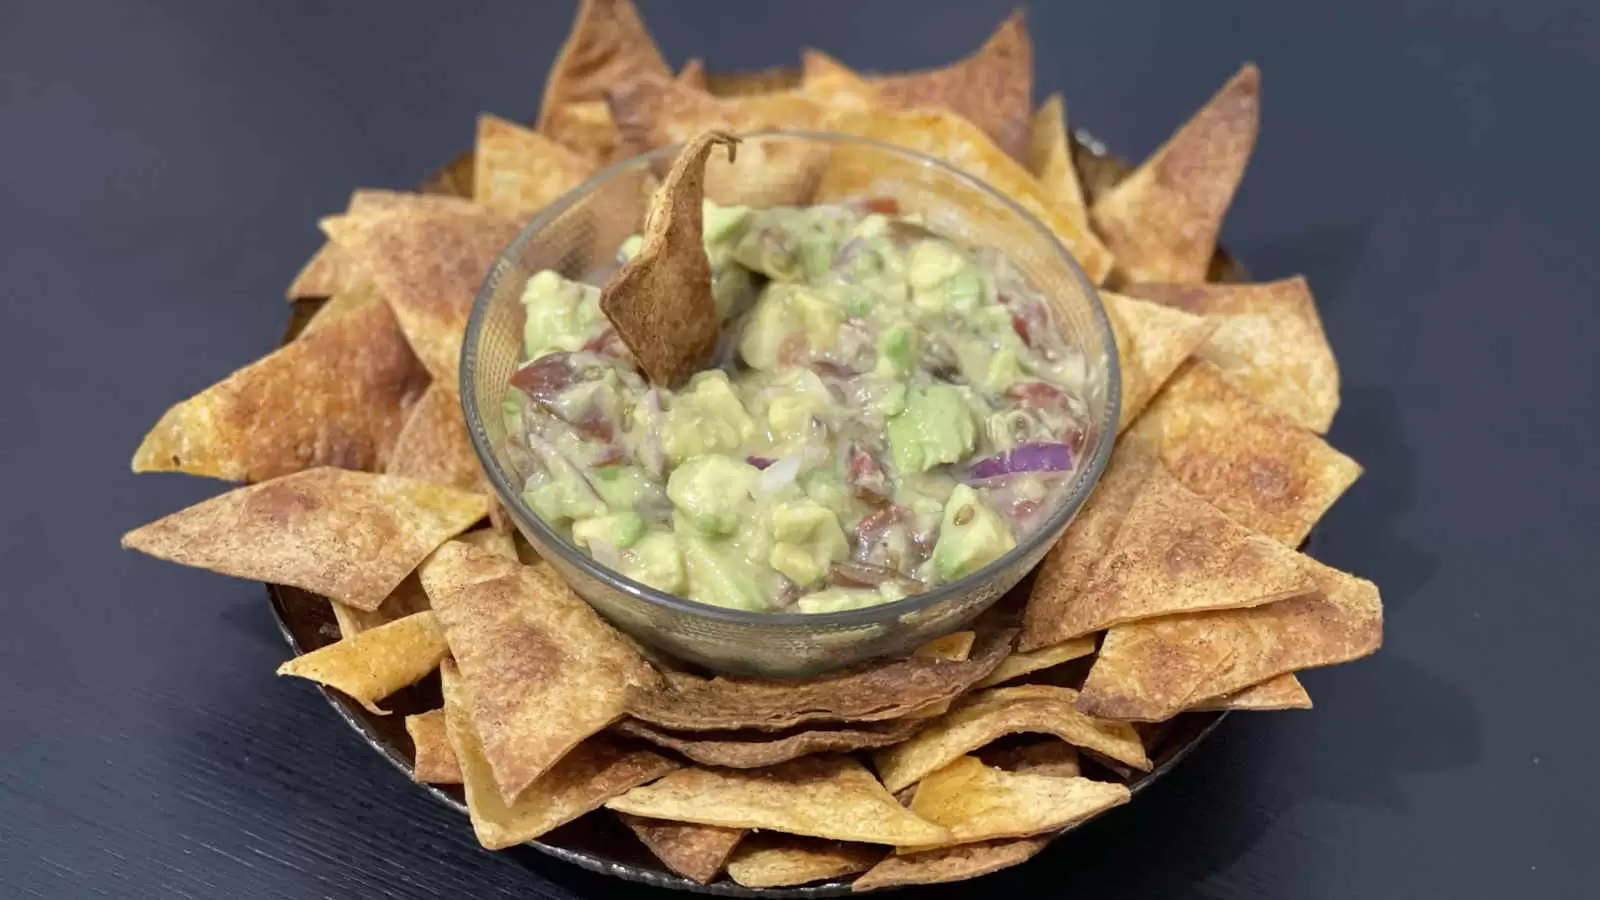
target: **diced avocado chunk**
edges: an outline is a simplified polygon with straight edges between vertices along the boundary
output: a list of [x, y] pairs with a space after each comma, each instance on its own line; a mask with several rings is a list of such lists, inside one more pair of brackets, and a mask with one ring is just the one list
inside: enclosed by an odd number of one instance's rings
[[651, 531], [643, 536], [623, 557], [621, 568], [622, 574], [662, 591], [676, 594], [685, 591], [686, 582], [684, 565], [677, 538], [673, 533], [666, 531]]
[[719, 369], [696, 373], [665, 415], [661, 437], [662, 449], [670, 461], [679, 462], [697, 455], [735, 451], [755, 434], [755, 424], [732, 389], [727, 374]]
[[808, 435], [812, 418], [828, 410], [833, 404], [832, 396], [818, 375], [809, 369], [796, 368], [775, 378], [772, 386], [786, 388], [790, 392], [778, 394], [770, 400], [767, 410], [767, 423], [774, 437], [799, 437]]
[[946, 505], [932, 559], [935, 571], [942, 580], [954, 580], [969, 574], [1003, 555], [1016, 545], [1008, 527], [998, 514], [985, 504], [974, 489], [964, 484], [957, 484]]
[[842, 478], [836, 470], [831, 467], [813, 469], [801, 476], [800, 485], [808, 498], [840, 516], [848, 515], [853, 509], [852, 497]]
[[923, 472], [937, 465], [957, 462], [972, 452], [975, 439], [975, 428], [970, 410], [958, 389], [948, 385], [915, 386], [908, 393], [905, 410], [888, 420], [887, 429], [893, 461], [901, 473]]
[[752, 466], [727, 456], [708, 454], [691, 457], [670, 474], [667, 485], [667, 495], [674, 505], [696, 529], [705, 534], [724, 535], [735, 531], [750, 507], [750, 493], [760, 472]]
[[957, 358], [957, 365], [968, 382], [992, 393], [1002, 393], [1006, 388], [1025, 377], [1018, 355], [1012, 347], [1003, 345], [998, 349], [983, 339], [970, 336], [964, 336], [951, 342]]
[[606, 504], [600, 499], [577, 471], [569, 466], [554, 466], [549, 469], [551, 479], [524, 492], [524, 500], [544, 520], [551, 523], [559, 523], [569, 519], [583, 519], [604, 515], [607, 511]]
[[769, 603], [751, 563], [742, 557], [727, 541], [710, 538], [688, 531], [679, 530], [677, 536], [687, 577], [688, 596], [698, 602], [724, 607], [751, 610], [765, 610]]
[[751, 208], [741, 205], [722, 206], [710, 200], [703, 200], [702, 211], [702, 228], [703, 242], [709, 255], [716, 249], [736, 243], [742, 235], [745, 227], [751, 219]]
[[811, 614], [835, 612], [868, 607], [900, 599], [906, 596], [904, 588], [892, 582], [887, 582], [878, 589], [831, 587], [800, 597], [794, 606], [799, 612]]
[[591, 285], [571, 281], [550, 270], [542, 270], [529, 279], [520, 298], [525, 309], [524, 344], [527, 359], [532, 360], [552, 352], [579, 350], [605, 327], [606, 320], [599, 306], [599, 289]]
[[821, 580], [831, 563], [846, 558], [849, 551], [848, 542], [834, 512], [813, 501], [801, 500], [776, 504], [771, 513], [772, 532], [777, 541], [769, 555], [769, 564], [797, 585], [806, 586]]
[[643, 470], [635, 466], [614, 465], [599, 467], [593, 470], [592, 486], [609, 508], [619, 511], [630, 511], [635, 509], [640, 501], [652, 495], [659, 497], [660, 486]]
[[799, 317], [790, 307], [783, 292], [774, 285], [769, 285], [761, 294], [746, 320], [739, 344], [740, 357], [752, 368], [765, 371], [777, 370], [780, 366], [778, 359], [783, 344], [789, 335], [802, 329], [803, 325]]
[[834, 304], [826, 293], [809, 287], [793, 286], [788, 293], [790, 303], [796, 312], [804, 330], [808, 347], [814, 350], [833, 348], [845, 317], [842, 308]]
[[880, 334], [877, 343], [877, 356], [876, 373], [882, 376], [892, 378], [908, 378], [915, 367], [914, 337], [910, 325], [898, 325], [887, 329]]
[[591, 542], [601, 542], [621, 548], [633, 547], [646, 533], [646, 525], [635, 512], [625, 511], [577, 521], [572, 524], [573, 540], [580, 546], [589, 546]]

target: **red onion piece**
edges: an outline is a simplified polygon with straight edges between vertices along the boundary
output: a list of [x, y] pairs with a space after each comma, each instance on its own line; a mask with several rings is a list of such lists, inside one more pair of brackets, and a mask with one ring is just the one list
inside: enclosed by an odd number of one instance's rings
[[1019, 445], [1011, 450], [979, 461], [969, 468], [968, 480], [980, 480], [1025, 472], [1056, 472], [1067, 471], [1073, 469], [1072, 450], [1066, 443], [1032, 442]]

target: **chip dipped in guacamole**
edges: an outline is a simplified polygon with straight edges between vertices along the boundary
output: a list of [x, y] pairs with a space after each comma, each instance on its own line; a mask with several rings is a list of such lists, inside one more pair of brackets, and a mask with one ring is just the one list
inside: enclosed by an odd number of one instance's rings
[[[882, 201], [755, 210], [703, 203], [703, 243], [721, 328], [713, 365], [671, 391], [646, 381], [601, 309], [601, 288], [542, 270], [525, 283], [524, 362], [512, 378], [504, 409], [526, 480], [522, 496], [534, 512], [602, 564], [644, 584], [706, 604], [754, 611], [833, 612], [889, 602], [968, 575], [1006, 553], [1050, 516], [1085, 444], [1087, 368], [1082, 354], [1061, 337], [1048, 305], [1000, 252], [946, 240]], [[619, 264], [637, 254], [641, 240], [632, 237], [618, 249]]]

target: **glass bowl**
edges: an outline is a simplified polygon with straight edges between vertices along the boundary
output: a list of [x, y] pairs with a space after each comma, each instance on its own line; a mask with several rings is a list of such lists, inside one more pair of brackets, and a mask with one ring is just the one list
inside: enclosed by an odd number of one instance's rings
[[820, 614], [754, 612], [706, 605], [651, 588], [603, 566], [538, 517], [521, 498], [523, 479], [509, 457], [501, 405], [511, 376], [521, 362], [523, 310], [519, 299], [527, 278], [543, 269], [597, 284], [611, 268], [622, 239], [641, 230], [653, 188], [680, 148], [668, 146], [616, 164], [567, 194], [540, 213], [495, 262], [476, 298], [468, 323], [460, 370], [460, 395], [472, 444], [503, 506], [526, 538], [580, 595], [613, 624], [646, 645], [717, 671], [778, 677], [804, 676], [878, 656], [901, 654], [960, 627], [989, 607], [1035, 567], [1085, 502], [1106, 465], [1115, 439], [1121, 387], [1114, 336], [1097, 293], [1063, 244], [1037, 219], [996, 190], [939, 160], [879, 142], [842, 135], [796, 132], [765, 132], [742, 136], [735, 164], [715, 152], [707, 170], [707, 197], [721, 203], [757, 207], [843, 200], [848, 196], [891, 198], [903, 214], [920, 214], [929, 230], [962, 243], [999, 248], [1051, 305], [1065, 338], [1084, 353], [1090, 374], [1087, 402], [1090, 418], [1083, 459], [1065, 487], [1059, 508], [1003, 557], [960, 579], [882, 606]]

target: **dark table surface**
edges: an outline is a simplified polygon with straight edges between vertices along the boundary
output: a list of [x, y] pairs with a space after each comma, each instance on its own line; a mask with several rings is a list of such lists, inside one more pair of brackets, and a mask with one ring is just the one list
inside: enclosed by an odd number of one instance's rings
[[[1262, 279], [1307, 274], [1342, 364], [1346, 391], [1331, 439], [1368, 470], [1324, 522], [1317, 551], [1329, 562], [1377, 580], [1387, 601], [1387, 647], [1367, 662], [1305, 675], [1315, 712], [1236, 716], [1166, 783], [981, 889], [1024, 895], [1142, 897], [1592, 897], [1600, 850], [1596, 649], [1600, 644], [1596, 253], [1600, 232], [1594, 97], [1600, 86], [1600, 21], [1586, 2], [1104, 3], [1039, 1], [1031, 11], [1040, 92], [1065, 90], [1072, 118], [1129, 156], [1146, 154], [1245, 58], [1265, 71], [1263, 135], [1224, 236]], [[526, 852], [479, 851], [464, 820], [433, 802], [357, 740], [310, 687], [271, 674], [285, 654], [260, 587], [118, 552], [120, 532], [220, 490], [213, 481], [128, 474], [133, 446], [163, 409], [273, 347], [286, 316], [281, 289], [318, 242], [314, 218], [341, 208], [352, 186], [406, 187], [470, 142], [477, 110], [529, 117], [571, 12], [568, 3], [41, 3], [7, 3], [0, 22], [0, 264], [5, 614], [0, 626], [0, 894], [10, 897], [643, 897], [646, 893]], [[803, 43], [882, 69], [937, 64], [969, 51], [1012, 2], [671, 3], [648, 0], [640, 5], [671, 62], [699, 54], [720, 70], [790, 62]], [[968, 896], [970, 884], [928, 894]]]

